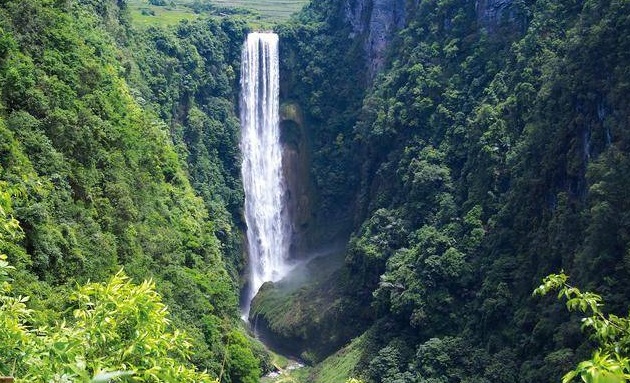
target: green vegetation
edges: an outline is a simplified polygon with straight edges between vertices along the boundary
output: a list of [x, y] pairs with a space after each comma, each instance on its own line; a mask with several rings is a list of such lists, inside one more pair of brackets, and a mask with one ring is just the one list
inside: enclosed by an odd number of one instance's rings
[[630, 317], [621, 317], [611, 314], [603, 314], [603, 305], [601, 296], [590, 292], [582, 292], [577, 288], [567, 284], [568, 277], [563, 274], [552, 274], [545, 278], [542, 285], [535, 290], [533, 294], [544, 295], [553, 290], [559, 290], [558, 298], [567, 298], [566, 306], [571, 311], [577, 311], [591, 315], [582, 319], [582, 329], [592, 333], [591, 338], [598, 342], [598, 348], [592, 355], [591, 359], [579, 363], [575, 369], [567, 373], [562, 379], [563, 383], [571, 382], [577, 375], [585, 382], [627, 382], [630, 378]]
[[321, 227], [318, 240], [328, 244], [335, 233], [330, 230], [344, 231], [337, 226], [348, 224], [358, 181], [356, 157], [358, 153], [353, 150], [351, 129], [359, 113], [367, 77], [360, 42], [347, 38], [351, 33], [350, 27], [344, 23], [341, 6], [333, 1], [311, 2], [293, 19], [275, 29], [280, 37], [280, 45], [285, 47], [281, 54], [281, 80], [286, 88], [285, 101], [296, 103], [304, 113], [304, 125], [309, 133], [308, 139], [312, 149], [312, 164], [311, 177], [316, 185], [314, 193], [319, 201], [312, 226]]
[[[177, 49], [176, 31], [154, 28], [137, 35], [131, 28], [129, 10], [122, 1], [60, 1], [4, 1], [0, 7], [0, 189], [4, 228], [21, 228], [20, 235], [3, 236], [0, 248], [14, 267], [11, 297], [30, 296], [28, 326], [46, 326], [68, 341], [68, 351], [81, 334], [96, 326], [70, 314], [78, 303], [69, 299], [79, 284], [95, 290], [124, 267], [127, 275], [138, 282], [150, 278], [172, 314], [168, 334], [186, 333], [191, 345], [178, 349], [190, 356], [191, 364], [224, 382], [254, 382], [260, 374], [262, 353], [245, 333], [238, 317], [238, 274], [242, 260], [238, 222], [241, 193], [238, 178], [234, 110], [235, 78], [227, 68], [238, 64], [243, 27], [234, 21], [188, 23], [179, 30], [180, 38], [199, 39], [194, 49], [189, 41], [185, 53]], [[114, 348], [99, 351], [92, 363], [86, 355], [86, 375], [96, 373], [99, 368], [127, 369], [119, 364], [97, 365], [99, 358], [115, 358]], [[189, 70], [207, 71], [205, 65], [215, 68], [189, 82]], [[150, 372], [151, 366], [121, 360], [123, 364]], [[156, 363], [170, 369], [169, 361], [156, 354]], [[38, 374], [26, 365], [15, 374]], [[116, 340], [114, 332], [103, 334], [104, 342]], [[39, 338], [33, 338], [33, 353], [39, 350]], [[156, 66], [138, 69], [146, 59]], [[174, 337], [173, 348], [185, 345]], [[60, 352], [60, 357], [78, 355], [73, 352]], [[193, 96], [204, 104], [195, 109]], [[193, 157], [197, 166], [187, 166]], [[13, 322], [22, 323], [24, 315]], [[153, 346], [139, 342], [138, 347]]]
[[321, 362], [329, 355], [347, 342], [347, 339], [356, 333], [356, 328], [361, 324], [354, 318], [344, 316], [347, 309], [357, 304], [345, 296], [335, 281], [345, 277], [338, 272], [342, 261], [332, 260], [336, 255], [326, 257], [316, 258], [305, 264], [292, 270], [292, 275], [279, 282], [264, 284], [252, 302], [250, 314], [250, 322], [255, 323], [259, 332], [271, 332], [274, 336], [274, 345], [281, 351], [300, 358], [303, 362], [312, 363]]
[[259, 19], [268, 23], [271, 22], [278, 22], [287, 20], [294, 14], [298, 12], [303, 6], [307, 4], [307, 0], [214, 0], [210, 3], [229, 8], [235, 8], [250, 9], [259, 14]]
[[217, 382], [204, 373], [198, 372], [190, 365], [191, 344], [182, 332], [171, 328], [167, 310], [156, 291], [152, 282], [146, 281], [140, 285], [133, 285], [123, 272], [119, 272], [106, 283], [90, 283], [79, 288], [72, 294], [68, 303], [73, 316], [49, 326], [43, 317], [27, 308], [29, 297], [4, 295], [12, 289], [9, 277], [11, 268], [4, 255], [0, 255], [0, 331], [2, 335], [0, 343], [0, 374], [18, 376], [17, 382], [60, 381], [106, 381], [131, 375], [134, 381], [147, 382], [167, 381], [190, 382]]
[[335, 383], [344, 381], [348, 381], [355, 375], [354, 371], [361, 355], [361, 351], [363, 347], [362, 338], [352, 339], [350, 343], [320, 363], [309, 371], [308, 381], [319, 383]]
[[[12, 276], [17, 272], [9, 263], [6, 254], [0, 253], [0, 368], [0, 376], [17, 375], [17, 381], [89, 381], [96, 382], [131, 376], [136, 381], [216, 382], [209, 375], [196, 371], [189, 361], [192, 351], [191, 344], [184, 333], [173, 329], [166, 306], [162, 302], [153, 282], [147, 281], [135, 286], [121, 270], [106, 283], [89, 283], [75, 290], [63, 303], [66, 307], [60, 319], [51, 324], [47, 314], [28, 308], [29, 297], [13, 294]], [[0, 244], [2, 249], [10, 249], [13, 242], [23, 239], [24, 234], [13, 214], [11, 198], [19, 194], [19, 189], [11, 188], [4, 183], [0, 200]]]
[[162, 1], [128, 0], [127, 2], [134, 25], [144, 28], [150, 26], [170, 26], [178, 24], [182, 20], [194, 20], [201, 16], [205, 17], [210, 16], [220, 19], [233, 15], [238, 15], [254, 27], [262, 29], [270, 28], [276, 23], [287, 20], [301, 9], [308, 2], [304, 0], [260, 0], [256, 1], [246, 0], [166, 0]]
[[[500, 8], [484, 9], [497, 2], [407, 1], [399, 30], [391, 35], [381, 72], [371, 78], [375, 57], [368, 57], [365, 50], [379, 21], [347, 11], [359, 2], [317, 0], [289, 19], [299, 1], [242, 2], [77, 0], [7, 0], [0, 4], [0, 370], [25, 381], [124, 379], [152, 381], [212, 381], [253, 383], [272, 366], [266, 352], [249, 337], [238, 319], [238, 292], [243, 272], [243, 195], [239, 169], [237, 101], [241, 44], [248, 30], [280, 19], [282, 98], [300, 114], [300, 133], [287, 138], [312, 164], [307, 244], [330, 244], [349, 233], [341, 267], [320, 259], [310, 265], [315, 276], [304, 285], [294, 279], [266, 285], [255, 301], [251, 313], [294, 353], [317, 365], [282, 375], [281, 381], [341, 382], [356, 376], [369, 383], [558, 381], [617, 382], [628, 380], [628, 301], [630, 282], [630, 136], [627, 125], [630, 114], [630, 3], [623, 1], [552, 2], [547, 0], [505, 1]], [[538, 293], [557, 289], [568, 301], [569, 313], [547, 298], [533, 298], [530, 293], [543, 276], [564, 268], [582, 287], [602, 294], [585, 293], [567, 284], [564, 275], [547, 277]], [[587, 315], [582, 325], [593, 336], [590, 341], [581, 336], [576, 311]], [[368, 1], [364, 11], [386, 12]]]
[[141, 32], [136, 32], [126, 50], [130, 56], [129, 82], [146, 108], [154, 111], [165, 124], [176, 149], [196, 193], [203, 198], [207, 210], [212, 218], [214, 234], [221, 240], [224, 257], [233, 280], [238, 280], [243, 263], [242, 239], [239, 230], [245, 225], [242, 221], [243, 190], [240, 179], [240, 163], [238, 150], [239, 126], [234, 105], [238, 103], [236, 72], [240, 65], [240, 50], [246, 29], [244, 21], [228, 19], [218, 21], [211, 19], [202, 19], [195, 22], [183, 22], [172, 29], [157, 28], [153, 27]]
[[[493, 16], [483, 3], [427, 0], [407, 5], [405, 23], [391, 39], [383, 70], [369, 85], [365, 71], [373, 57], [365, 57], [361, 48], [368, 38], [369, 22], [355, 31], [344, 18], [343, 2], [332, 0], [310, 4], [297, 18], [299, 25], [289, 23], [278, 29], [284, 46], [282, 61], [287, 100], [299, 104], [312, 144], [312, 174], [319, 200], [313, 222], [349, 222], [352, 231], [343, 268], [325, 286], [336, 293], [323, 305], [314, 292], [303, 294], [283, 310], [317, 311], [341, 301], [336, 317], [353, 319], [355, 334], [336, 331], [346, 341], [365, 331], [364, 345], [355, 372], [368, 382], [438, 381], [443, 382], [474, 381], [481, 382], [556, 381], [579, 360], [585, 360], [591, 349], [567, 314], [547, 302], [533, 299], [530, 294], [540, 278], [562, 267], [573, 275], [580, 286], [601, 291], [610, 313], [626, 312], [630, 294], [628, 217], [630, 206], [622, 196], [629, 185], [627, 117], [630, 113], [627, 76], [630, 27], [628, 3], [603, 0], [580, 3], [561, 3], [545, 1], [509, 2]], [[316, 327], [326, 329], [326, 320], [318, 316], [280, 334]], [[313, 346], [321, 337], [306, 337], [301, 343]]]
[[181, 5], [169, 6], [159, 6], [140, 1], [129, 1], [130, 14], [134, 24], [138, 26], [145, 27], [153, 25], [169, 26], [178, 24], [181, 20], [187, 20], [191, 21], [199, 17], [199, 13], [195, 13], [193, 9]]

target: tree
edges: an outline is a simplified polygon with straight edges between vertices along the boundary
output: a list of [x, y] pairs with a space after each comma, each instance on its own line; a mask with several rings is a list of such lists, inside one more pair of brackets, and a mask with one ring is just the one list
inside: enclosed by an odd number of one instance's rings
[[[192, 352], [190, 343], [185, 333], [171, 328], [167, 308], [162, 302], [152, 281], [145, 281], [139, 285], [133, 284], [121, 270], [106, 283], [89, 283], [79, 288], [70, 298], [69, 306], [73, 309], [73, 318], [47, 326], [45, 315], [35, 312], [27, 307], [29, 297], [10, 295], [11, 287], [9, 275], [12, 269], [5, 255], [0, 255], [0, 375], [11, 374], [16, 376], [18, 381], [93, 382], [133, 375], [134, 381], [147, 382], [171, 381], [184, 382], [216, 382], [208, 374], [196, 371], [188, 361]], [[7, 221], [6, 217], [1, 217], [3, 226]]]
[[625, 382], [630, 379], [630, 321], [630, 317], [620, 317], [613, 314], [604, 314], [603, 309], [603, 301], [600, 295], [590, 292], [582, 292], [577, 288], [567, 284], [568, 278], [564, 273], [548, 275], [534, 292], [535, 295], [545, 295], [551, 291], [558, 290], [558, 299], [563, 297], [568, 300], [566, 304], [569, 311], [577, 311], [590, 315], [582, 319], [582, 329], [589, 332], [592, 339], [598, 343], [598, 348], [593, 353], [591, 359], [580, 362], [574, 370], [570, 371], [564, 375], [562, 382], [567, 383], [573, 381], [575, 377], [580, 376], [585, 383], [618, 383]]

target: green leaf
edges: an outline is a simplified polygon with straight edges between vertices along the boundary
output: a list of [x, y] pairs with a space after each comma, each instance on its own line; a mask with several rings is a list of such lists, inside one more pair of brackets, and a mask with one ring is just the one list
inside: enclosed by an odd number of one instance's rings
[[568, 383], [572, 381], [577, 375], [577, 371], [573, 370], [565, 374], [562, 379], [562, 383]]
[[125, 376], [130, 376], [135, 374], [135, 372], [131, 371], [113, 371], [111, 372], [100, 372], [93, 377], [91, 381], [91, 383], [105, 383], [109, 382], [114, 379]]

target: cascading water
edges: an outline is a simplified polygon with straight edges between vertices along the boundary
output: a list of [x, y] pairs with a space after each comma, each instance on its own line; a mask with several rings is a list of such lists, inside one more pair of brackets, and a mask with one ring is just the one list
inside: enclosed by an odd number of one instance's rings
[[244, 318], [249, 314], [250, 302], [264, 282], [280, 280], [290, 268], [287, 262], [289, 245], [290, 225], [285, 205], [286, 188], [282, 171], [282, 149], [280, 141], [279, 116], [279, 75], [278, 36], [273, 33], [249, 33], [242, 52], [241, 77], [241, 103], [240, 107], [241, 127], [242, 174], [245, 193], [245, 217], [247, 225], [247, 233], [249, 260], [249, 285], [245, 295]]

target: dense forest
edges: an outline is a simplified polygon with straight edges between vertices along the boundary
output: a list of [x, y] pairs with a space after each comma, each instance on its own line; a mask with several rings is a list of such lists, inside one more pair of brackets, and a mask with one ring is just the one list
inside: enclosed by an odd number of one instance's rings
[[[330, 277], [323, 277], [298, 290], [285, 289], [281, 283], [259, 295], [255, 311], [273, 333], [304, 358], [317, 363], [355, 337], [327, 366], [350, 363], [350, 374], [371, 382], [475, 382], [557, 381], [579, 361], [589, 358], [595, 343], [580, 331], [580, 314], [569, 314], [563, 304], [531, 294], [545, 275], [564, 270], [575, 284], [602, 294], [607, 312], [626, 316], [630, 294], [628, 259], [628, 139], [630, 47], [630, 7], [624, 1], [413, 1], [329, 1], [312, 2], [294, 21], [278, 29], [284, 47], [285, 101], [300, 104], [312, 147], [311, 175], [318, 194], [315, 223], [348, 219], [351, 231], [342, 267]], [[395, 30], [385, 37], [386, 48], [377, 52], [379, 20]], [[617, 348], [627, 353], [627, 343]]]
[[[73, 381], [102, 371], [165, 368], [180, 361], [196, 368], [226, 382], [257, 382], [263, 349], [251, 340], [239, 320], [238, 286], [242, 264], [240, 208], [242, 201], [238, 164], [238, 121], [235, 116], [236, 76], [245, 23], [234, 20], [217, 21], [208, 19], [182, 24], [175, 28], [132, 29], [124, 1], [3, 1], [0, 7], [0, 179], [2, 232], [0, 250], [7, 257], [0, 274], [3, 278], [1, 315], [0, 346], [0, 375], [13, 375], [26, 381], [59, 381], [61, 375]], [[81, 327], [77, 310], [85, 310], [95, 327], [93, 335], [66, 333], [66, 324]], [[138, 284], [151, 278], [149, 293], [142, 288], [137, 299], [125, 274]], [[158, 373], [161, 381], [193, 381], [201, 378]], [[50, 341], [39, 338], [50, 327]], [[26, 311], [17, 310], [30, 296]], [[103, 336], [90, 345], [87, 338]], [[170, 315], [166, 318], [161, 307], [168, 307]]]
[[[604, 373], [597, 379], [584, 363], [576, 371], [592, 381], [622, 382], [630, 375], [630, 324], [626, 319], [630, 294], [630, 130], [630, 3], [624, 0], [549, 1], [545, 0], [320, 0], [273, 28], [280, 36], [283, 141], [300, 152], [309, 204], [296, 231], [301, 237], [301, 257], [334, 242], [334, 255], [315, 259], [305, 267], [310, 278], [265, 285], [253, 302], [251, 315], [280, 349], [314, 366], [291, 378], [297, 381], [344, 382], [351, 376], [370, 383], [419, 382], [558, 382], [582, 360], [591, 360]], [[240, 50], [251, 23], [238, 15], [206, 16], [169, 26], [134, 27], [125, 0], [7, 0], [0, 2], [0, 373], [25, 381], [188, 381], [255, 382], [271, 367], [267, 350], [252, 338], [239, 317], [239, 291], [245, 271], [243, 201], [240, 169], [238, 105]], [[557, 290], [569, 300], [568, 308], [553, 297], [533, 294]]]

